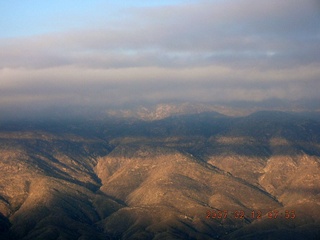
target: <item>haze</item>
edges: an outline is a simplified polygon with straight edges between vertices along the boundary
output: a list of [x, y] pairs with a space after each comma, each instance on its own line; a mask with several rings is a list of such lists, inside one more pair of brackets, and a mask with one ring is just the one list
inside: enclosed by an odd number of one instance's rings
[[214, 102], [246, 101], [257, 102], [273, 99], [292, 101], [301, 101], [310, 100], [319, 103], [320, 75], [320, 3], [316, 0], [279, 0], [259, 1], [252, 0], [214, 1], [120, 1], [44, 1], [0, 1], [0, 113], [5, 114], [8, 109], [12, 112], [29, 112], [55, 108], [62, 110], [69, 107], [92, 109], [135, 102], [187, 101]]

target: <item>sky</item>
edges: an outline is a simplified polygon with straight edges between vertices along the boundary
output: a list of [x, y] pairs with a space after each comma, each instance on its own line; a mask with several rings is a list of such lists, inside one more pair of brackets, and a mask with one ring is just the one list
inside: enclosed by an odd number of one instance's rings
[[25, 0], [0, 1], [0, 109], [11, 109], [15, 111], [22, 109], [46, 109], [64, 106], [90, 108], [136, 102], [186, 101], [213, 102], [247, 101], [256, 102], [272, 99], [281, 99], [291, 101], [311, 99], [320, 102], [320, 0], [314, 0], [210, 0], [137, 1], [91, 0]]

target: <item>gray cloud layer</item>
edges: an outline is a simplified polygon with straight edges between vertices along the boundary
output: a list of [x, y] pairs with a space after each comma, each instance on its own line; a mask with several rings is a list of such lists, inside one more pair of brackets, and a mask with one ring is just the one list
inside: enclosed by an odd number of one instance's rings
[[210, 101], [224, 101], [245, 100], [258, 101], [271, 98], [292, 99], [319, 98], [318, 90], [320, 86], [320, 4], [315, 0], [293, 0], [275, 1], [239, 0], [235, 1], [201, 1], [185, 4], [124, 10], [118, 21], [106, 21], [94, 27], [80, 30], [21, 38], [0, 40], [0, 106], [28, 104], [49, 105], [71, 104], [89, 106], [128, 102], [135, 100], [164, 100], [168, 99]]

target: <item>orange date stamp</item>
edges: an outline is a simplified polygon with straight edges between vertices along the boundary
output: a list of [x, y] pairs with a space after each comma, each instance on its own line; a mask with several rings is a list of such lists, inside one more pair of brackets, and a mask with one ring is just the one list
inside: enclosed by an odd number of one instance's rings
[[236, 210], [232, 211], [226, 210], [207, 210], [206, 213], [206, 219], [223, 219], [230, 218], [242, 220], [243, 219], [252, 220], [265, 218], [270, 219], [275, 219], [279, 218], [288, 219], [294, 219], [296, 218], [296, 214], [295, 210], [285, 210], [283, 211], [275, 210], [264, 212], [263, 212], [259, 210], [254, 210], [247, 212], [243, 210]]

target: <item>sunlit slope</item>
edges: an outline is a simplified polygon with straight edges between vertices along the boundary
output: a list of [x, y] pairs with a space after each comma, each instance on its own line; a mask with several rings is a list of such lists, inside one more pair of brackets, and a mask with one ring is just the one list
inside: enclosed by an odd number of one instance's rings
[[[122, 237], [128, 235], [128, 231], [132, 234], [142, 234], [146, 231], [154, 237], [163, 232], [175, 236], [175, 231], [182, 231], [189, 237], [199, 237], [203, 238], [207, 236], [222, 235], [226, 231], [234, 230], [235, 226], [249, 224], [244, 221], [235, 221], [233, 217], [215, 220], [206, 218], [206, 212], [212, 210], [226, 210], [235, 211], [239, 209], [247, 210], [256, 209], [266, 210], [281, 207], [280, 203], [267, 193], [216, 168], [197, 159], [189, 154], [166, 148], [145, 146], [120, 146], [106, 157], [99, 160], [96, 169], [98, 175], [102, 181], [101, 191], [126, 203], [127, 207], [123, 210], [132, 223], [127, 223], [127, 230], [115, 231], [122, 234], [113, 237]], [[113, 225], [113, 221], [121, 222], [124, 215], [117, 212], [105, 220], [106, 229]], [[143, 228], [139, 225], [142, 220]], [[142, 214], [137, 214], [138, 210]], [[123, 152], [127, 153], [124, 157]]]

